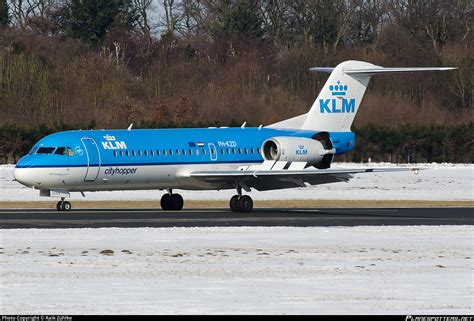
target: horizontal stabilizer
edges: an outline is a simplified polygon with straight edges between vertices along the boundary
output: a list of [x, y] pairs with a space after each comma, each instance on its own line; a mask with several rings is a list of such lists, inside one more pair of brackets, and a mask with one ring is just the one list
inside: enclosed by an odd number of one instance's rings
[[309, 70], [315, 72], [319, 72], [330, 73], [336, 68], [326, 67], [312, 67], [314, 68], [310, 68]]
[[406, 67], [398, 68], [384, 68], [382, 67], [380, 68], [355, 69], [344, 70], [344, 74], [365, 75], [372, 75], [386, 73], [393, 73], [414, 72], [418, 72], [439, 71], [443, 71], [454, 70], [458, 68], [446, 67], [414, 67], [404, 68]]
[[[458, 68], [448, 67], [399, 67], [387, 68], [379, 67], [377, 68], [371, 68], [351, 69], [347, 69], [342, 71], [346, 74], [351, 74], [370, 75], [386, 73], [392, 73], [413, 72], [421, 72], [438, 71], [442, 71], [455, 70]], [[315, 72], [330, 73], [336, 68], [326, 67], [314, 67], [309, 70]]]

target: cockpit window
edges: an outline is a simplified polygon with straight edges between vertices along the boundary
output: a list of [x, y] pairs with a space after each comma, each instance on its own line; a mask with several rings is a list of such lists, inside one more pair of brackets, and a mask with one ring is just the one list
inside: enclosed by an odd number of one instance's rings
[[36, 154], [49, 154], [53, 153], [53, 151], [57, 148], [53, 147], [40, 147], [36, 152]]
[[64, 147], [58, 147], [55, 152], [54, 154], [61, 155], [66, 155], [66, 148]]
[[29, 154], [35, 154], [37, 152], [38, 148], [39, 147], [34, 147], [30, 150]]
[[34, 147], [30, 152], [30, 154], [52, 154], [66, 156], [74, 156], [74, 151], [69, 147]]

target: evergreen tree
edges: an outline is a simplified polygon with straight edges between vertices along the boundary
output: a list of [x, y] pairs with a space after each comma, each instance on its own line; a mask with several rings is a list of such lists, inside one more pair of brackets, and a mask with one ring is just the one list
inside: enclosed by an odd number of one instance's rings
[[234, 36], [246, 39], [257, 39], [264, 35], [263, 20], [256, 7], [249, 2], [241, 2], [238, 2], [227, 12], [223, 18], [223, 20], [216, 29], [218, 35], [227, 37], [228, 36]]
[[2, 28], [8, 26], [10, 21], [9, 10], [8, 10], [9, 8], [6, 0], [0, 0], [0, 28]]
[[107, 33], [115, 29], [124, 27], [128, 29], [132, 25], [133, 19], [133, 14], [131, 10], [130, 1], [126, 0], [71, 0], [69, 7], [68, 30], [72, 37], [81, 39], [92, 45], [96, 45], [101, 42]]

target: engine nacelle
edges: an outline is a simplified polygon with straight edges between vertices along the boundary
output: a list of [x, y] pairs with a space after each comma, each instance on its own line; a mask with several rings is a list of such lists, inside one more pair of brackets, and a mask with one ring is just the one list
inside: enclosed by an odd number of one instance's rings
[[266, 140], [262, 145], [261, 151], [262, 155], [265, 160], [266, 160], [297, 162], [306, 162], [310, 165], [315, 165], [321, 162], [326, 154], [335, 154], [335, 149], [327, 150], [325, 149], [320, 141], [308, 138], [290, 137], [273, 137]]

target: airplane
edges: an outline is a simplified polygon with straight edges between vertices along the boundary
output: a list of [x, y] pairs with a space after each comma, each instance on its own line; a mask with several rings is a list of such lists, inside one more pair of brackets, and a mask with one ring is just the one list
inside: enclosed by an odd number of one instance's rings
[[87, 192], [125, 190], [166, 190], [160, 201], [162, 211], [181, 210], [184, 204], [183, 197], [173, 190], [215, 190], [236, 189], [236, 194], [230, 199], [230, 209], [234, 212], [250, 212], [254, 209], [252, 197], [242, 194], [252, 190], [263, 191], [302, 187], [350, 180], [354, 174], [411, 170], [406, 168], [370, 169], [330, 169], [334, 157], [351, 151], [355, 145], [355, 134], [350, 130], [371, 77], [378, 74], [413, 72], [444, 71], [456, 69], [451, 67], [385, 68], [364, 61], [344, 61], [334, 68], [322, 67], [309, 68], [311, 71], [329, 73], [329, 77], [314, 103], [307, 113], [266, 126], [246, 127], [246, 122], [239, 128], [135, 129], [113, 130], [77, 130], [54, 133], [43, 138], [36, 143], [28, 154], [21, 158], [14, 169], [14, 179], [26, 186], [39, 190], [40, 196], [61, 198], [56, 207], [58, 211], [71, 211], [71, 203], [65, 200], [73, 192]]

